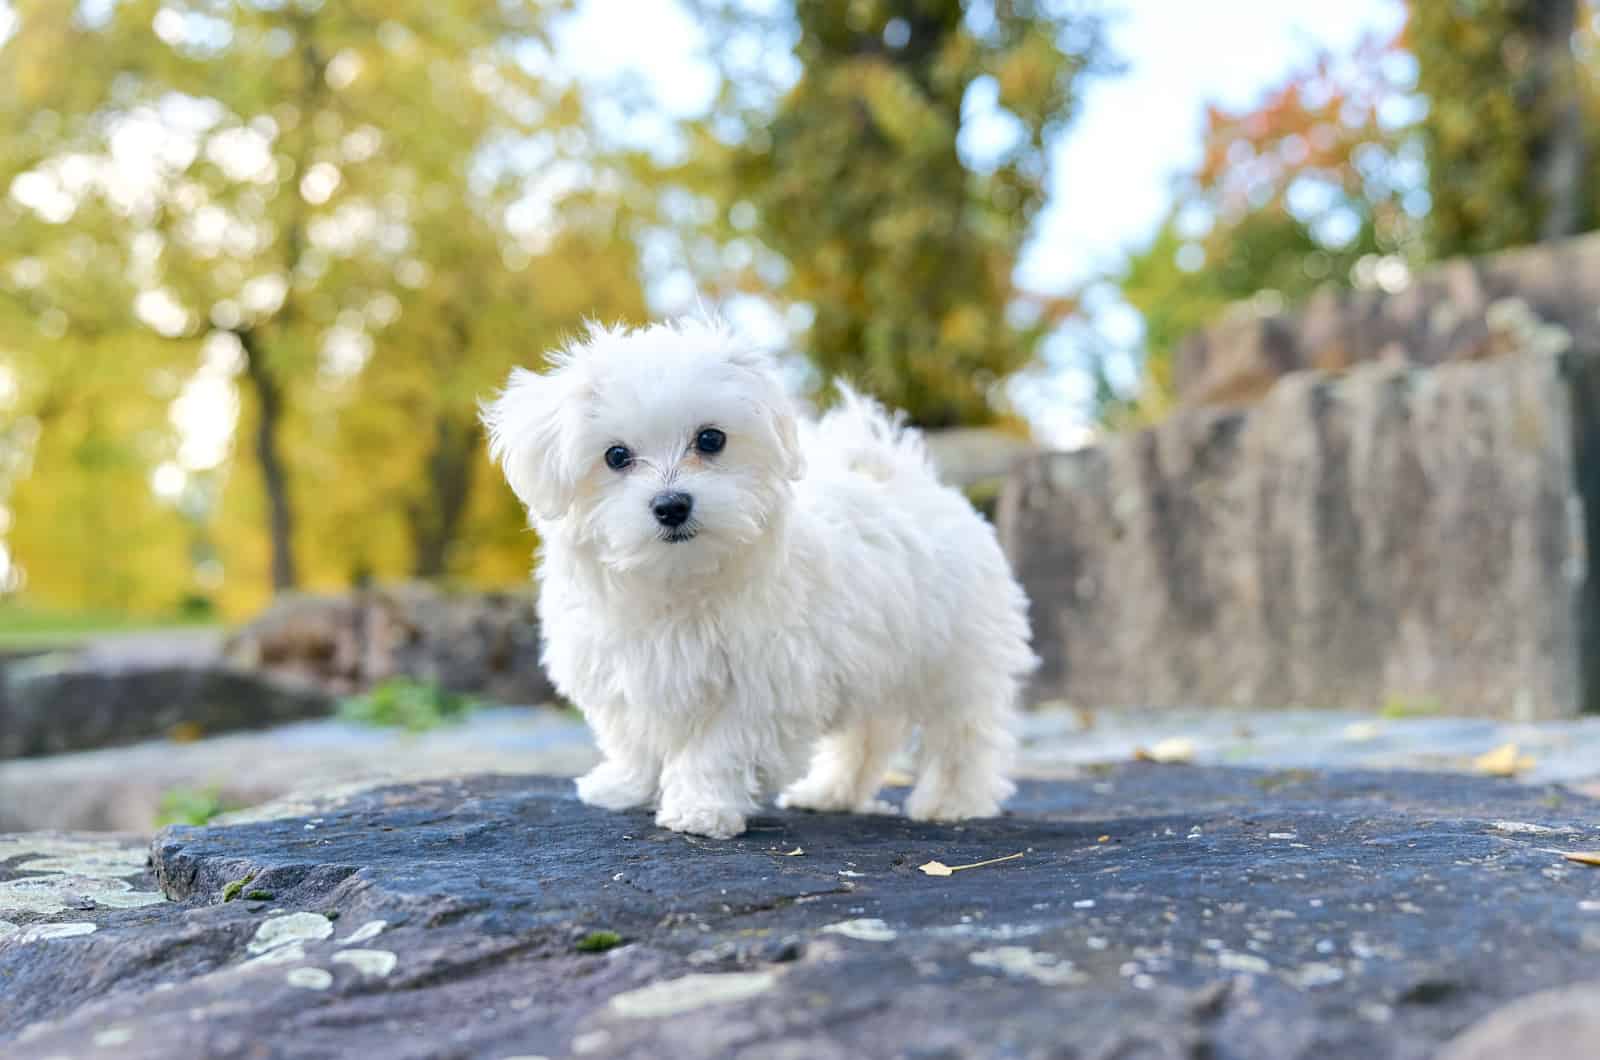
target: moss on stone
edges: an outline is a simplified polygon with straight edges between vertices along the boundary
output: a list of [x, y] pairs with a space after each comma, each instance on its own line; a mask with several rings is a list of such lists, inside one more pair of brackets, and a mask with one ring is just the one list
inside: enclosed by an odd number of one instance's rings
[[241, 879], [230, 881], [223, 886], [222, 895], [224, 903], [230, 902], [238, 898], [249, 883], [253, 881], [255, 874], [253, 873]]
[[576, 948], [579, 952], [590, 953], [604, 952], [621, 944], [623, 940], [620, 935], [614, 932], [601, 930], [591, 932], [576, 943]]

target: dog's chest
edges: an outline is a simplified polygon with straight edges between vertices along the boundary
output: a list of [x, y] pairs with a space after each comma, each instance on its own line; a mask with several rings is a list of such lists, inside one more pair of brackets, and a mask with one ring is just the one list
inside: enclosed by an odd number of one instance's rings
[[619, 698], [630, 704], [673, 713], [694, 713], [727, 699], [735, 680], [736, 642], [712, 623], [690, 619], [668, 619], [641, 624], [619, 619], [595, 630], [582, 649], [586, 664], [583, 669], [603, 681], [609, 688], [608, 698]]
[[772, 629], [742, 629], [705, 621], [665, 621], [631, 628], [622, 624], [600, 632], [591, 646], [593, 672], [604, 675], [609, 688], [607, 699], [619, 699], [634, 708], [685, 718], [722, 712], [726, 708], [777, 714], [812, 710], [818, 676], [786, 637]]

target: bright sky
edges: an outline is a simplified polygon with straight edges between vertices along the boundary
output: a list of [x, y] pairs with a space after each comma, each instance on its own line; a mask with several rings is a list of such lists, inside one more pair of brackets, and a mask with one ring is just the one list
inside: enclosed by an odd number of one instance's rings
[[[1079, 117], [1055, 150], [1056, 173], [1050, 199], [1022, 265], [1022, 280], [1031, 287], [1059, 291], [1118, 264], [1125, 252], [1151, 235], [1168, 205], [1171, 179], [1198, 161], [1205, 103], [1245, 106], [1318, 51], [1348, 52], [1364, 34], [1397, 32], [1404, 16], [1402, 0], [1124, 0], [1108, 3], [1111, 47], [1125, 65], [1124, 73], [1087, 84]], [[666, 109], [683, 114], [703, 106], [713, 86], [698, 53], [704, 45], [694, 24], [675, 3], [640, 4], [637, 0], [589, 0], [566, 31], [560, 50], [564, 63], [604, 80], [626, 70], [643, 78]], [[1065, 337], [1047, 351], [1055, 371], [1019, 386], [1014, 396], [1047, 440], [1065, 444], [1082, 438], [1086, 378], [1071, 368], [1076, 353]], [[1131, 346], [1137, 343], [1137, 317], [1113, 304], [1101, 308], [1097, 321], [1115, 340]], [[761, 329], [760, 317], [740, 321]]]

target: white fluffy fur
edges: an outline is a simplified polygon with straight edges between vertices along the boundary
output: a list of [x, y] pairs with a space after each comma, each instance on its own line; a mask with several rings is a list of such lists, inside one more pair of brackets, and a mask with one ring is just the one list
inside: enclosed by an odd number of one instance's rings
[[[889, 757], [919, 731], [918, 780], [906, 806], [913, 819], [953, 820], [994, 815], [1011, 791], [1012, 724], [1019, 683], [1033, 665], [1024, 598], [988, 525], [959, 493], [937, 482], [919, 437], [874, 403], [841, 386], [844, 401], [817, 423], [800, 423], [769, 362], [717, 322], [686, 320], [637, 330], [591, 327], [585, 339], [553, 355], [544, 375], [520, 370], [485, 412], [493, 453], [542, 537], [540, 605], [546, 667], [557, 688], [581, 709], [595, 731], [605, 761], [577, 782], [583, 801], [614, 810], [653, 804], [663, 827], [720, 838], [738, 834], [767, 794], [782, 790], [781, 805], [827, 811], [882, 812], [877, 796]], [[693, 540], [666, 541], [650, 510], [650, 499], [667, 487], [693, 495]], [[726, 432], [725, 451], [709, 458], [693, 450], [694, 438], [708, 425]], [[618, 443], [637, 453], [633, 467], [609, 470], [602, 455]]]

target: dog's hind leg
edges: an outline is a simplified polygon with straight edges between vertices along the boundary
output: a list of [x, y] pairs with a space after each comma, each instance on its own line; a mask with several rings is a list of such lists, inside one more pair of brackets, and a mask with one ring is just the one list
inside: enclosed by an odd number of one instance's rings
[[904, 741], [905, 729], [896, 722], [869, 719], [851, 727], [827, 734], [819, 743], [806, 775], [786, 790], [778, 799], [778, 806], [824, 812], [894, 813], [893, 806], [877, 799], [890, 758]]
[[935, 715], [923, 725], [918, 753], [918, 780], [906, 803], [907, 815], [916, 820], [949, 821], [996, 816], [1004, 800], [1016, 789], [1009, 776], [1015, 755], [1016, 739], [1012, 729], [1011, 695], [1007, 694], [990, 710], [975, 709], [968, 703], [952, 703], [948, 710]]

